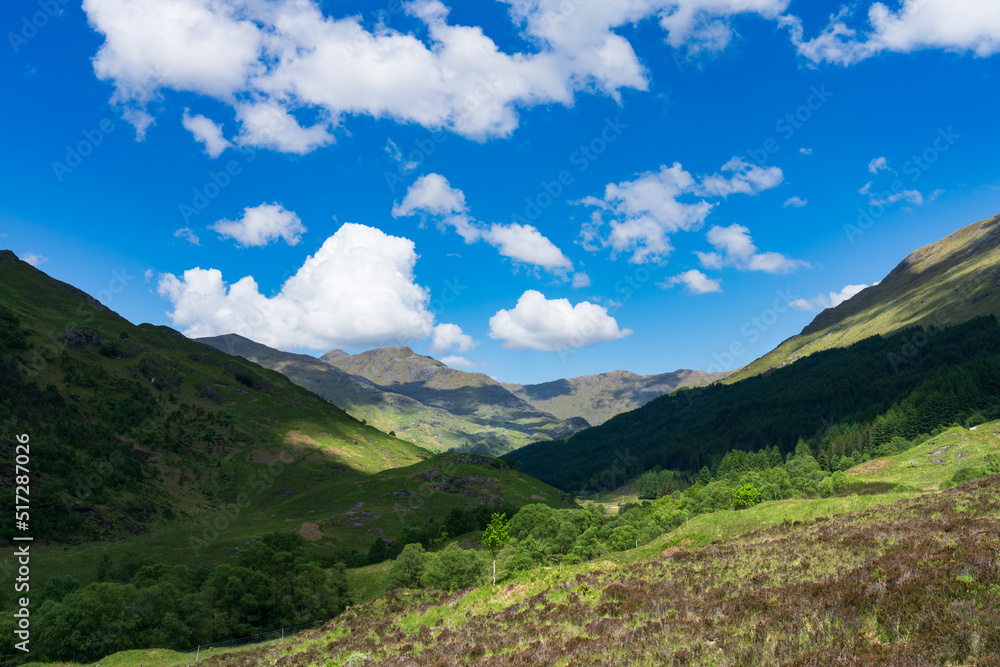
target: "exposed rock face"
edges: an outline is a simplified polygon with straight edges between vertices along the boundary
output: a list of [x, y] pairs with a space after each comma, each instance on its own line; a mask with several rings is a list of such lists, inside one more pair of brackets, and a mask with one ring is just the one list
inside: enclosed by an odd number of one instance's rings
[[70, 349], [79, 352], [83, 352], [88, 345], [98, 343], [103, 339], [100, 335], [91, 330], [79, 328], [71, 328], [59, 337], [60, 342]]

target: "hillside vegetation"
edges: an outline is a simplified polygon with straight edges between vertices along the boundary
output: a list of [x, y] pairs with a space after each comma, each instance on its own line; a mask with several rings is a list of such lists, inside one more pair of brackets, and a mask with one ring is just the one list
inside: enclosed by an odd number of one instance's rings
[[[996, 665], [1000, 640], [1000, 475], [969, 481], [946, 491], [931, 492], [1000, 455], [997, 421], [972, 430], [952, 428], [913, 448], [845, 471], [854, 484], [884, 484], [890, 493], [765, 502], [741, 511], [725, 510], [702, 514], [638, 548], [604, 554], [589, 562], [508, 572], [502, 582], [457, 590], [399, 589], [353, 607], [325, 627], [297, 634], [294, 638], [211, 656], [207, 664], [222, 666], [269, 664], [292, 666], [369, 665], [772, 665], [777, 664]], [[121, 666], [135, 667], [143, 656], [121, 655]]]
[[984, 315], [1000, 315], [1000, 232], [1000, 214], [969, 225], [937, 242], [915, 250], [894, 268], [884, 279], [837, 306], [823, 311], [798, 335], [787, 339], [772, 351], [731, 375], [725, 382], [732, 383], [794, 362], [817, 351], [847, 346], [874, 335], [886, 335], [914, 326], [933, 330]]
[[[166, 327], [134, 326], [79, 290], [51, 278], [5, 251], [0, 254], [0, 419], [0, 465], [13, 469], [14, 434], [28, 433], [31, 439], [32, 519], [29, 530], [36, 541], [34, 586], [57, 574], [71, 575], [84, 584], [92, 582], [102, 558], [136, 552], [168, 565], [211, 566], [228, 562], [238, 549], [267, 533], [298, 531], [306, 536], [306, 555], [321, 560], [365, 552], [382, 537], [392, 539], [406, 524], [443, 522], [451, 510], [482, 502], [515, 506], [540, 499], [565, 507], [561, 493], [487, 457], [444, 458], [366, 425], [279, 374], [189, 339]], [[0, 563], [0, 579], [9, 579], [14, 561], [6, 555]], [[11, 515], [0, 522], [4, 538], [17, 534]], [[0, 477], [0, 492], [13, 494], [14, 477]], [[405, 471], [388, 479], [378, 473], [396, 469]], [[3, 587], [4, 607], [13, 592]]]
[[[801, 438], [808, 441], [824, 469], [835, 470], [843, 456], [871, 454], [899, 437], [906, 440], [957, 421], [971, 425], [1000, 416], [1000, 330], [994, 317], [983, 317], [927, 335], [921, 329], [905, 330], [886, 337], [875, 336], [848, 347], [817, 352], [789, 366], [730, 385], [717, 384], [705, 388], [680, 391], [561, 442], [531, 445], [514, 453], [527, 473], [566, 490], [587, 491], [613, 488], [653, 467], [694, 472], [717, 463], [730, 449], [749, 451], [776, 447], [782, 456], [795, 450]], [[913, 345], [914, 336], [923, 336], [920, 348]]]

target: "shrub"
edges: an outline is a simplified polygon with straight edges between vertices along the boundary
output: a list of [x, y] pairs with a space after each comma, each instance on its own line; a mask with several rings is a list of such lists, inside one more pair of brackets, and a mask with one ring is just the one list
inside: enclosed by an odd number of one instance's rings
[[390, 567], [388, 581], [390, 588], [419, 588], [421, 584], [421, 579], [424, 573], [427, 557], [421, 544], [417, 543], [412, 543], [406, 545]]
[[474, 550], [464, 550], [452, 543], [442, 551], [432, 555], [427, 559], [421, 581], [425, 586], [449, 590], [464, 588], [476, 585], [480, 580], [483, 569], [483, 563], [478, 552]]
[[744, 484], [735, 491], [732, 500], [733, 507], [738, 510], [748, 508], [759, 503], [761, 500], [760, 490], [755, 486], [751, 484]]

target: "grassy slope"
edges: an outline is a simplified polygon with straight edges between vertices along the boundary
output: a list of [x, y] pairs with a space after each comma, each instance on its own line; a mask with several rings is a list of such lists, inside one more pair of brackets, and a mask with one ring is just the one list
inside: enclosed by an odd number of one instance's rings
[[[857, 485], [884, 484], [902, 489], [894, 493], [765, 503], [744, 511], [704, 514], [645, 546], [581, 565], [538, 569], [508, 578], [496, 588], [490, 585], [449, 594], [424, 591], [397, 591], [359, 605], [323, 628], [303, 633], [281, 644], [274, 642], [215, 657], [209, 664], [357, 665], [475, 665], [830, 664], [842, 658], [862, 664], [993, 664], [1000, 647], [1000, 476], [934, 493], [958, 468], [982, 464], [985, 454], [1000, 452], [1000, 421], [971, 430], [954, 428], [903, 454], [872, 461], [847, 471]], [[355, 576], [372, 588], [380, 572], [370, 571]], [[137, 667], [138, 657], [120, 666]]]
[[[103, 490], [100, 480], [85, 494], [64, 493], [59, 499], [68, 512], [86, 512], [78, 535], [61, 535], [54, 544], [35, 542], [32, 584], [39, 585], [55, 574], [71, 574], [84, 583], [92, 581], [101, 556], [137, 551], [170, 564], [224, 563], [233, 548], [272, 530], [297, 530], [319, 518], [327, 519], [320, 539], [310, 543], [316, 556], [330, 545], [364, 548], [377, 537], [379, 527], [390, 537], [405, 519], [418, 514], [424, 519], [443, 516], [454, 507], [474, 501], [477, 493], [522, 505], [541, 495], [558, 507], [564, 504], [558, 492], [515, 471], [495, 468], [490, 460], [471, 456], [448, 460], [363, 424], [279, 374], [189, 340], [165, 327], [134, 326], [77, 290], [6, 254], [0, 256], [0, 303], [19, 317], [32, 347], [17, 354], [33, 380], [43, 386], [52, 383], [86, 420], [101, 420], [97, 405], [109, 395], [118, 395], [116, 383], [148, 384], [162, 416], [151, 415], [150, 431], [159, 437], [168, 432], [180, 441], [178, 451], [165, 451], [156, 439], [147, 444], [141, 430], [115, 436], [145, 461], [140, 489]], [[102, 356], [89, 347], [79, 353], [57, 342], [59, 335], [76, 325], [97, 332], [106, 340], [127, 342], [134, 356], [116, 360]], [[154, 354], [175, 370], [177, 386], [160, 390], [136, 374], [135, 368], [145, 358]], [[93, 387], [67, 386], [63, 356], [91, 371], [102, 370], [108, 376]], [[491, 485], [465, 479], [435, 492], [420, 475], [433, 470], [445, 475], [493, 477]], [[400, 509], [401, 500], [391, 492], [406, 492], [422, 499], [422, 505]], [[148, 520], [139, 520], [132, 509], [138, 504], [155, 509]], [[222, 405], [199, 394], [199, 384], [225, 398]], [[261, 382], [253, 390], [233, 378], [247, 373]], [[363, 521], [346, 516], [359, 502], [365, 504]], [[5, 579], [13, 563], [6, 555], [0, 563], [0, 579]], [[205, 428], [214, 429], [217, 437], [201, 439]], [[36, 491], [48, 483], [45, 478], [32, 480]], [[378, 474], [391, 468], [404, 470], [389, 477]], [[238, 480], [242, 507], [235, 511]], [[0, 484], [5, 491], [12, 482], [5, 476]], [[164, 509], [171, 508], [176, 518], [166, 519]]]
[[819, 350], [846, 346], [876, 334], [884, 335], [907, 327], [956, 324], [980, 315], [1000, 313], [1000, 240], [1000, 215], [968, 225], [939, 241], [914, 251], [877, 285], [868, 288], [835, 308], [824, 310], [798, 335], [787, 339], [772, 351], [736, 372], [724, 381], [730, 383], [785, 365]]

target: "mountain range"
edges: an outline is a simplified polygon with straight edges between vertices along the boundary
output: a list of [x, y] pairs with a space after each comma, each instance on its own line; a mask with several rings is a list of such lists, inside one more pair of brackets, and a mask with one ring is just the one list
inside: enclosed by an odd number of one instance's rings
[[634, 409], [658, 396], [681, 388], [703, 386], [729, 374], [685, 370], [649, 376], [620, 371], [531, 385], [503, 384], [484, 374], [456, 370], [428, 356], [415, 354], [409, 347], [385, 347], [352, 354], [337, 349], [317, 357], [279, 351], [234, 334], [197, 339], [229, 354], [237, 355], [278, 372], [370, 424], [433, 451], [455, 449], [498, 456], [533, 442], [559, 440], [623, 412]]

